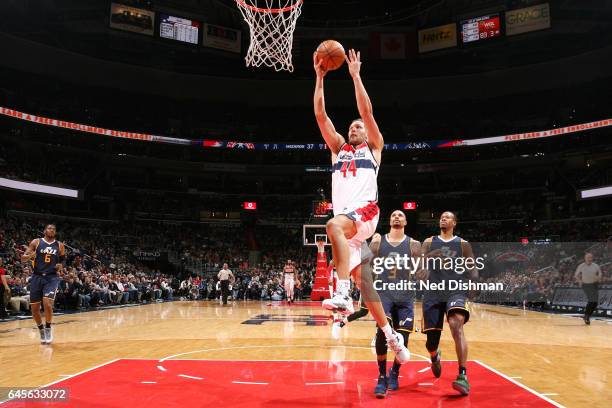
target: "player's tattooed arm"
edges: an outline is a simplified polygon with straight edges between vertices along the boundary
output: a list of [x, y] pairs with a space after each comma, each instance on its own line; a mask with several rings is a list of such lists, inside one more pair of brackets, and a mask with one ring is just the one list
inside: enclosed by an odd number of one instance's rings
[[[430, 249], [432, 238], [430, 237], [425, 240], [422, 245], [419, 255], [424, 262], [426, 262]], [[422, 280], [424, 281], [428, 279], [429, 275], [429, 271], [427, 270], [426, 263], [423, 263], [419, 271], [417, 271], [416, 276], [418, 280]]]
[[376, 233], [372, 238], [370, 244], [370, 249], [375, 257], [378, 257], [380, 248], [381, 240], [382, 238], [380, 234]]
[[[462, 239], [461, 241], [462, 251], [463, 254], [465, 259], [470, 259], [475, 260], [475, 259], [472, 246], [469, 242]], [[479, 278], [478, 269], [474, 267], [468, 271], [470, 278], [475, 280]]]

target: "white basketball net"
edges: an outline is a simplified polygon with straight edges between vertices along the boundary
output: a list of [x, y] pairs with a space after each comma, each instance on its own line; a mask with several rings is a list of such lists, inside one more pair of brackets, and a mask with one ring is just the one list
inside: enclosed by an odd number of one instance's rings
[[298, 17], [300, 16], [303, 0], [235, 0], [245, 20], [250, 27], [250, 44], [246, 58], [246, 66], [259, 67], [263, 65], [273, 68], [277, 71], [286, 70], [293, 73], [292, 56], [293, 35]]

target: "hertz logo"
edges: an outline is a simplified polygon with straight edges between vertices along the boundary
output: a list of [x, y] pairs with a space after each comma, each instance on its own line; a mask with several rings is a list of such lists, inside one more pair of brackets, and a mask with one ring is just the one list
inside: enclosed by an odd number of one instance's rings
[[451, 32], [449, 31], [438, 31], [440, 32], [428, 33], [424, 34], [422, 38], [423, 44], [437, 42], [443, 40], [450, 39], [451, 37]]

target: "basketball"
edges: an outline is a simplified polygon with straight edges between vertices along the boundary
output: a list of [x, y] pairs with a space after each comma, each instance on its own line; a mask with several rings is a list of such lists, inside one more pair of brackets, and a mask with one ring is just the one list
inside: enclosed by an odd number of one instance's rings
[[342, 66], [345, 60], [345, 51], [342, 45], [338, 42], [334, 40], [326, 40], [321, 43], [317, 48], [317, 58], [323, 61], [322, 66], [326, 71], [335, 70]]

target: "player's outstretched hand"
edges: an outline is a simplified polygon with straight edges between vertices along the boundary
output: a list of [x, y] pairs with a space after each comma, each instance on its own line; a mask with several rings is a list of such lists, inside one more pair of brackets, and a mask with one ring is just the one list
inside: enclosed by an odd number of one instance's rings
[[318, 78], [322, 78], [326, 75], [326, 71], [322, 66], [322, 64], [323, 60], [318, 58], [317, 53], [318, 52], [314, 52], [313, 57], [313, 66], [315, 71]]
[[348, 53], [345, 57], [351, 77], [355, 78], [355, 77], [359, 76], [361, 67], [360, 52], [353, 49], [350, 49]]

